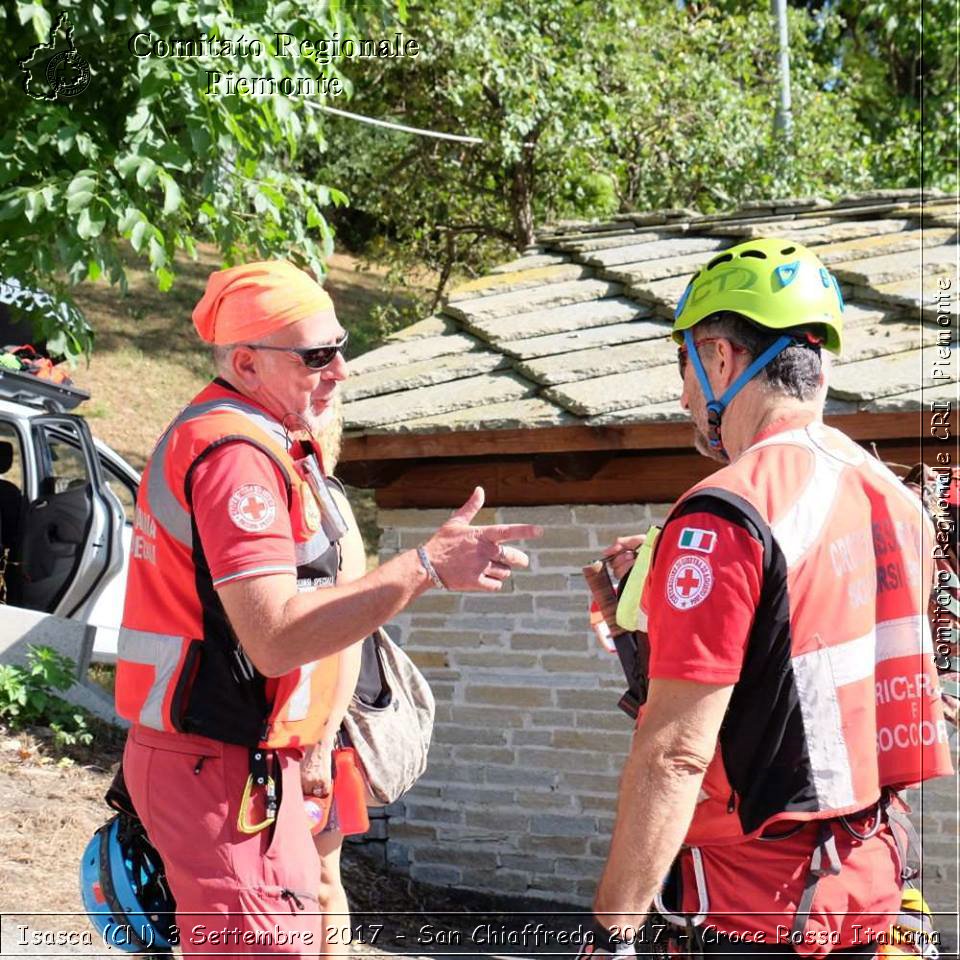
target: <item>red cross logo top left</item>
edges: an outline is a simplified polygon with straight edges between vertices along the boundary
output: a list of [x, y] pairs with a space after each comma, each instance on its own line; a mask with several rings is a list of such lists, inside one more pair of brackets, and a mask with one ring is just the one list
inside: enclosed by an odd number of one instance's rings
[[276, 505], [273, 495], [261, 485], [249, 483], [241, 486], [234, 492], [229, 501], [229, 514], [233, 523], [241, 529], [252, 532], [258, 532], [266, 529], [272, 524], [276, 516]]
[[712, 568], [709, 561], [702, 557], [691, 555], [682, 555], [676, 559], [668, 575], [666, 588], [668, 603], [680, 610], [688, 610], [700, 604], [710, 594], [713, 584]]

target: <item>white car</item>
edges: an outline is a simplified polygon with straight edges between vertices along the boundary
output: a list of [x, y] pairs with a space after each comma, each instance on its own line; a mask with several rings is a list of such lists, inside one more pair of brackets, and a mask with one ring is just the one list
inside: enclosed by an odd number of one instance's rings
[[86, 420], [70, 412], [89, 396], [86, 392], [29, 375], [0, 368], [0, 599], [4, 603], [89, 623], [97, 628], [91, 659], [102, 662], [115, 662], [119, 626], [122, 614], [136, 494], [141, 475], [106, 444], [93, 438]]

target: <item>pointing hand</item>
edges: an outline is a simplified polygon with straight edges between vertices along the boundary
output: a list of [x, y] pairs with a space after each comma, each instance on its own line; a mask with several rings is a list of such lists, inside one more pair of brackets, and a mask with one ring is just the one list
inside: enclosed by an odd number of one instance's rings
[[483, 526], [471, 526], [472, 521], [484, 504], [484, 492], [482, 487], [476, 487], [468, 499], [439, 529], [424, 545], [427, 555], [443, 583], [449, 590], [494, 592], [500, 590], [514, 568], [526, 568], [529, 564], [529, 558], [524, 552], [514, 547], [506, 545], [506, 541], [533, 539], [543, 535], [541, 526], [525, 524], [507, 524]]

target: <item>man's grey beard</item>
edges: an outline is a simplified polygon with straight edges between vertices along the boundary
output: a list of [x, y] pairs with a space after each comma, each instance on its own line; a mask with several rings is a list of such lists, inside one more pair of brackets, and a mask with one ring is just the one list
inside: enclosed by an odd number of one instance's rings
[[306, 431], [314, 438], [319, 438], [327, 424], [326, 418], [327, 410], [320, 413], [314, 412], [310, 404], [297, 411], [288, 412], [283, 419], [284, 428], [293, 435]]
[[319, 436], [332, 420], [335, 413], [334, 405], [332, 401], [320, 412], [314, 411], [311, 403], [309, 402], [300, 414], [308, 426], [310, 430], [315, 436]]

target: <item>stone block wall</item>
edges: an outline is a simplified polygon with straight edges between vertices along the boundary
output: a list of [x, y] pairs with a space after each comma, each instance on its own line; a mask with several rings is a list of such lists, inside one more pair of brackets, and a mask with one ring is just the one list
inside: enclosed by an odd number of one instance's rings
[[[417, 879], [487, 892], [540, 897], [565, 903], [586, 903], [592, 894], [607, 851], [620, 769], [629, 744], [632, 723], [616, 706], [625, 686], [616, 656], [601, 649], [589, 627], [586, 590], [579, 570], [620, 533], [645, 529], [665, 511], [632, 505], [571, 507], [561, 506], [484, 510], [476, 522], [531, 522], [545, 527], [543, 539], [523, 546], [531, 557], [530, 569], [516, 574], [501, 594], [447, 594], [431, 591], [395, 620], [392, 632], [430, 680], [437, 700], [436, 726], [427, 774], [404, 801], [404, 816], [390, 819], [387, 859]], [[380, 510], [381, 560], [421, 543], [450, 513], [442, 510]]]
[[[589, 904], [607, 852], [619, 776], [633, 726], [616, 705], [625, 685], [616, 656], [601, 649], [588, 625], [587, 592], [579, 570], [620, 534], [643, 531], [666, 516], [667, 505], [603, 505], [484, 509], [477, 523], [532, 522], [545, 527], [543, 539], [524, 545], [532, 560], [528, 571], [517, 573], [500, 595], [428, 593], [395, 620], [390, 631], [429, 678], [437, 699], [436, 725], [428, 772], [388, 819], [386, 861], [417, 879], [471, 890], [541, 898], [556, 903]], [[957, 910], [957, 844], [956, 781], [943, 780], [913, 799], [927, 846], [925, 892], [937, 910]], [[450, 514], [443, 510], [380, 510], [381, 560], [418, 545]]]
[[[940, 951], [942, 957], [960, 956], [960, 878], [958, 874], [958, 861], [960, 857], [960, 836], [958, 832], [958, 819], [960, 815], [960, 784], [956, 777], [950, 778], [945, 777], [922, 785], [919, 789], [908, 792], [907, 799], [913, 811], [912, 818], [920, 836], [924, 857], [922, 877], [918, 883], [932, 910], [936, 912], [936, 925], [942, 936]], [[958, 759], [958, 739], [955, 733], [951, 741], [955, 767]]]

